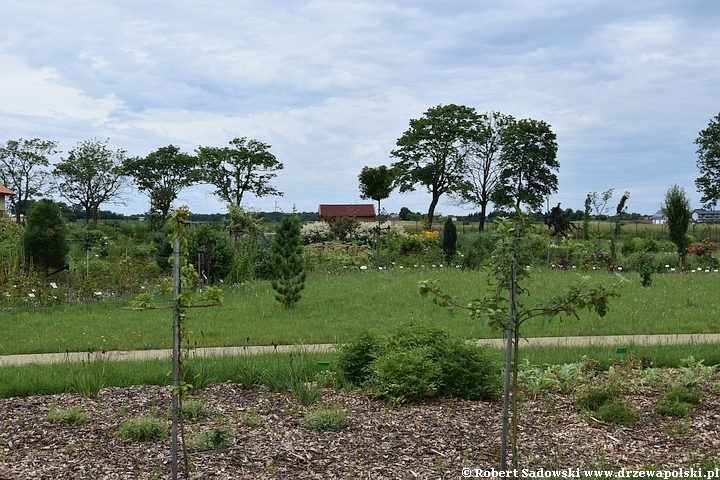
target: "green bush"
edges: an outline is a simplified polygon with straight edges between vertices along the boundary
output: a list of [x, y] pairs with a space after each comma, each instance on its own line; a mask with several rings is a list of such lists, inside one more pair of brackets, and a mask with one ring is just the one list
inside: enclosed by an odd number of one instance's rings
[[576, 400], [576, 405], [584, 410], [596, 411], [601, 407], [612, 400], [613, 396], [606, 390], [597, 388], [589, 388], [580, 394]]
[[47, 414], [46, 415], [45, 420], [50, 423], [56, 423], [78, 425], [86, 424], [87, 416], [84, 412], [82, 412], [78, 406], [71, 406], [65, 409], [57, 409], [56, 405], [51, 405]]
[[438, 395], [442, 378], [442, 368], [433, 358], [433, 348], [425, 346], [388, 352], [376, 359], [370, 366], [370, 375], [364, 386], [376, 397], [387, 399], [393, 404], [418, 401], [424, 398], [430, 398]]
[[350, 342], [339, 347], [338, 355], [335, 359], [335, 367], [346, 379], [355, 384], [359, 385], [366, 381], [370, 373], [368, 368], [374, 358], [379, 346], [377, 338], [368, 331], [363, 331]]
[[233, 268], [235, 252], [227, 232], [219, 230], [208, 224], [202, 224], [195, 228], [188, 229], [189, 261], [194, 264], [200, 276], [211, 282], [223, 280], [229, 275]]
[[624, 403], [620, 402], [608, 402], [599, 407], [596, 412], [599, 419], [606, 422], [624, 426], [634, 426], [637, 420], [639, 415], [638, 411]]
[[133, 420], [127, 421], [122, 423], [120, 429], [120, 437], [126, 440], [129, 439], [137, 441], [141, 441], [164, 440], [168, 434], [167, 422], [156, 417], [140, 417]]
[[402, 324], [390, 334], [378, 339], [366, 332], [341, 348], [336, 363], [338, 370], [350, 381], [364, 386], [375, 396], [396, 404], [442, 395], [481, 400], [496, 399], [500, 389], [500, 367], [498, 361], [484, 348], [464, 343], [462, 339], [450, 336], [444, 329], [419, 324]]
[[316, 409], [306, 414], [301, 422], [301, 426], [305, 428], [317, 431], [339, 431], [347, 426], [347, 414], [341, 407], [328, 407], [320, 406]]
[[655, 409], [656, 413], [667, 416], [678, 417], [685, 417], [689, 415], [695, 405], [701, 404], [702, 398], [702, 393], [692, 386], [687, 386], [679, 385], [670, 390], [661, 393]]

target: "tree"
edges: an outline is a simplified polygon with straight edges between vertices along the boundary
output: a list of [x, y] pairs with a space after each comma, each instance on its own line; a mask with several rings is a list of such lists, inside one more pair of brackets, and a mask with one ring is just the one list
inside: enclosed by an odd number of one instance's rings
[[5, 145], [0, 147], [0, 182], [14, 192], [14, 196], [7, 197], [11, 208], [18, 222], [21, 220], [21, 216], [27, 212], [29, 208], [28, 202], [35, 197], [47, 193], [46, 187], [49, 173], [45, 168], [49, 166], [49, 156], [59, 153], [56, 149], [58, 142], [36, 138], [29, 140], [22, 139], [16, 140], [8, 140]]
[[433, 301], [440, 306], [467, 309], [473, 318], [483, 316], [494, 330], [505, 331], [506, 344], [504, 392], [503, 398], [501, 462], [500, 469], [506, 471], [508, 433], [511, 441], [510, 456], [514, 468], [517, 464], [519, 455], [517, 446], [519, 349], [521, 337], [520, 327], [525, 323], [535, 318], [542, 318], [546, 321], [554, 317], [571, 316], [578, 318], [577, 312], [584, 309], [595, 312], [601, 317], [605, 316], [609, 308], [609, 300], [613, 297], [619, 297], [618, 288], [625, 281], [621, 278], [610, 286], [601, 285], [589, 286], [584, 279], [569, 287], [565, 293], [540, 302], [534, 299], [532, 306], [526, 305], [522, 298], [528, 291], [526, 286], [532, 270], [522, 267], [532, 263], [532, 250], [529, 245], [534, 233], [534, 217], [517, 209], [516, 214], [512, 219], [501, 218], [497, 219], [493, 235], [495, 248], [489, 262], [487, 281], [490, 291], [486, 296], [472, 300], [468, 303], [459, 300], [439, 288], [436, 281], [420, 281], [420, 294], [424, 299], [430, 294], [434, 296]]
[[432, 196], [427, 215], [431, 226], [435, 209], [442, 195], [458, 193], [465, 187], [465, 177], [467, 173], [467, 159], [471, 153], [477, 133], [478, 116], [473, 108], [451, 104], [446, 106], [441, 105], [428, 109], [420, 119], [410, 119], [410, 127], [397, 141], [398, 149], [391, 151], [391, 156], [400, 159], [391, 165], [397, 172], [396, 184], [402, 193], [415, 190], [418, 185], [425, 187]]
[[605, 191], [600, 194], [596, 191], [589, 193], [588, 196], [595, 212], [598, 222], [598, 235], [600, 231], [600, 224], [601, 218], [608, 209], [607, 205], [614, 192], [614, 188], [612, 188]]
[[67, 227], [60, 213], [59, 205], [48, 199], [42, 199], [33, 205], [26, 218], [26, 225], [23, 237], [25, 247], [26, 257], [34, 264], [42, 268], [46, 279], [50, 275], [50, 268], [59, 269], [66, 267], [66, 257], [69, 251], [69, 246], [67, 242]]
[[473, 142], [471, 153], [466, 160], [467, 166], [464, 188], [459, 192], [459, 196], [465, 201], [480, 207], [479, 222], [478, 228], [482, 233], [487, 216], [487, 207], [495, 190], [499, 184], [504, 162], [504, 147], [503, 140], [506, 128], [514, 122], [513, 117], [496, 112], [490, 112], [490, 115], [482, 114], [478, 115], [477, 135]]
[[669, 188], [665, 196], [664, 204], [662, 210], [667, 219], [670, 240], [676, 245], [679, 256], [679, 264], [681, 269], [689, 244], [686, 233], [691, 219], [690, 201], [687, 197], [683, 188], [676, 184]]
[[122, 203], [122, 191], [126, 184], [122, 171], [122, 166], [125, 159], [125, 151], [120, 149], [114, 152], [107, 147], [108, 141], [88, 140], [80, 143], [68, 152], [68, 157], [61, 160], [53, 171], [60, 194], [72, 204], [82, 206], [85, 210], [85, 223], [88, 224], [91, 217], [97, 224], [97, 215], [99, 206], [104, 203]]
[[584, 202], [584, 209], [582, 217], [583, 222], [582, 227], [582, 235], [583, 239], [588, 240], [590, 239], [590, 229], [589, 227], [591, 215], [592, 198], [589, 192]]
[[503, 163], [499, 183], [492, 196], [492, 201], [497, 205], [507, 205], [511, 204], [518, 208], [523, 204], [535, 211], [541, 210], [544, 199], [558, 190], [558, 181], [557, 176], [554, 172], [559, 170], [560, 165], [556, 158], [558, 146], [556, 140], [556, 136], [545, 122], [532, 119], [523, 119], [512, 123], [505, 128], [502, 141], [503, 149], [502, 155]]
[[304, 289], [307, 274], [304, 270], [303, 250], [300, 225], [300, 221], [296, 215], [285, 215], [277, 228], [271, 246], [271, 265], [278, 279], [272, 281], [272, 287], [276, 293], [275, 298], [287, 309], [292, 308], [301, 298], [300, 292]]
[[258, 197], [284, 194], [269, 183], [276, 176], [275, 171], [282, 170], [284, 167], [269, 150], [271, 146], [256, 140], [248, 140], [244, 137], [232, 139], [229, 143], [231, 147], [220, 148], [214, 147], [198, 147], [197, 152], [204, 174], [204, 181], [216, 187], [216, 195], [225, 202], [240, 206], [245, 193], [250, 193]]
[[172, 202], [176, 200], [181, 190], [199, 182], [200, 178], [199, 162], [197, 157], [181, 152], [179, 147], [172, 145], [160, 148], [144, 157], [125, 158], [122, 167], [123, 174], [132, 177], [139, 190], [148, 194], [150, 198], [150, 214], [154, 215], [158, 211], [160, 218], [165, 219], [170, 210]]
[[720, 113], [709, 124], [707, 128], [701, 131], [698, 138], [694, 142], [698, 147], [697, 153], [699, 157], [697, 163], [701, 176], [695, 181], [697, 189], [702, 195], [700, 202], [707, 207], [714, 206], [720, 198]]
[[376, 168], [370, 167], [363, 167], [358, 177], [360, 185], [361, 199], [371, 199], [377, 201], [378, 205], [378, 215], [381, 211], [380, 204], [381, 200], [388, 198], [394, 187], [395, 174], [393, 170], [386, 166], [382, 165]]
[[451, 218], [448, 217], [444, 224], [443, 239], [443, 251], [447, 264], [451, 264], [457, 252], [457, 230], [455, 225]]
[[622, 225], [623, 225], [622, 220], [623, 215], [627, 214], [627, 210], [626, 203], [630, 196], [630, 191], [625, 191], [616, 209], [615, 223], [614, 230], [614, 235], [616, 238], [620, 236]]

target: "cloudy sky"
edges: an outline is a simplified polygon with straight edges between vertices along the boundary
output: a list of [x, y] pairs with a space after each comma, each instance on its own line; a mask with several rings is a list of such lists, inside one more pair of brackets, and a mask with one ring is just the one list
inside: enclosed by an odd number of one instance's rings
[[[501, 2], [481, 0], [356, 0], [273, 0], [75, 1], [4, 0], [0, 20], [0, 140], [37, 137], [59, 141], [60, 159], [80, 141], [97, 138], [139, 157], [172, 143], [191, 153], [199, 146], [224, 146], [235, 137], [251, 137], [266, 143], [285, 166], [274, 182], [284, 197], [246, 198], [249, 206], [266, 211], [315, 211], [319, 203], [360, 203], [357, 175], [363, 167], [392, 163], [389, 154], [412, 118], [418, 118], [431, 106], [454, 103], [547, 122], [558, 136], [559, 190], [549, 202], [580, 210], [588, 192], [615, 188], [614, 206], [625, 190], [630, 190], [629, 211], [650, 214], [658, 210], [667, 189], [675, 183], [685, 188], [694, 208], [701, 206], [693, 181], [698, 175], [694, 140], [720, 110], [720, 5], [717, 0], [508, 0]], [[182, 191], [180, 200], [198, 214], [225, 211], [208, 186]], [[407, 205], [412, 211], [426, 211], [430, 200], [428, 193], [401, 194], [396, 191], [382, 205], [392, 213]], [[142, 195], [128, 195], [126, 204], [100, 207], [128, 214], [145, 212], [147, 201]], [[442, 201], [436, 211], [460, 214], [472, 212]]]

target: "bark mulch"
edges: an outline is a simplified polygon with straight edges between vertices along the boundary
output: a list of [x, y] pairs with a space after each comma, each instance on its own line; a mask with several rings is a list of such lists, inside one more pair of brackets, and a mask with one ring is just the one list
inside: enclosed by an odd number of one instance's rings
[[[234, 442], [229, 448], [190, 455], [191, 478], [216, 479], [467, 479], [468, 470], [498, 468], [501, 426], [501, 402], [480, 402], [445, 398], [392, 408], [358, 390], [350, 392], [325, 389], [319, 404], [343, 407], [349, 424], [340, 431], [317, 432], [300, 426], [306, 412], [318, 406], [302, 406], [288, 393], [275, 393], [263, 388], [247, 389], [226, 382], [190, 394], [190, 398], [203, 402], [209, 414], [196, 420], [186, 420], [186, 433], [205, 433], [216, 427], [226, 428]], [[170, 440], [142, 442], [122, 439], [119, 433], [122, 422], [141, 416], [156, 415], [167, 418], [170, 400], [169, 387], [137, 386], [126, 388], [104, 388], [96, 400], [67, 394], [0, 399], [0, 479], [137, 479], [170, 478]], [[720, 397], [717, 375], [697, 386], [703, 393], [703, 401], [688, 418], [662, 417], [653, 411], [659, 395], [654, 388], [641, 388], [628, 400], [644, 412], [635, 427], [621, 427], [600, 421], [574, 405], [574, 395], [545, 390], [535, 397], [525, 393], [520, 412], [520, 467], [530, 469], [630, 469], [651, 468], [673, 469], [720, 465]], [[77, 405], [88, 417], [83, 425], [49, 423], [45, 418], [50, 408], [63, 409]]]

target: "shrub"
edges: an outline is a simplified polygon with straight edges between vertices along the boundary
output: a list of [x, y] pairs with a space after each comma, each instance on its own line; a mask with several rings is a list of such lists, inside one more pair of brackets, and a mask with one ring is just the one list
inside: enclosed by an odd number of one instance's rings
[[305, 428], [317, 431], [339, 431], [347, 426], [347, 416], [345, 411], [339, 407], [328, 407], [320, 406], [316, 409], [306, 414], [301, 422], [301, 426]]
[[624, 426], [634, 426], [637, 420], [639, 415], [638, 411], [624, 403], [620, 402], [607, 402], [598, 408], [596, 413], [599, 419], [606, 422]]
[[576, 400], [576, 405], [584, 410], [596, 411], [601, 407], [612, 400], [613, 396], [606, 390], [597, 388], [589, 388], [580, 394]]
[[320, 221], [318, 222], [311, 222], [302, 226], [301, 231], [301, 236], [304, 244], [320, 243], [332, 240], [334, 235], [330, 226], [327, 222]]
[[348, 343], [339, 347], [339, 351], [335, 361], [335, 368], [351, 382], [357, 385], [362, 384], [369, 376], [369, 372], [368, 367], [372, 361], [379, 347], [377, 338], [367, 331], [362, 331], [355, 339]]
[[198, 419], [203, 417], [207, 415], [208, 413], [207, 409], [204, 403], [196, 400], [189, 400], [182, 402], [181, 411], [183, 418], [190, 419]]
[[191, 433], [188, 437], [188, 449], [195, 452], [208, 451], [223, 449], [230, 447], [233, 444], [231, 432], [227, 427], [213, 427], [210, 431], [203, 433]]
[[496, 398], [500, 388], [500, 366], [487, 349], [465, 343], [462, 339], [450, 336], [444, 329], [419, 324], [402, 324], [388, 335], [379, 340], [366, 332], [340, 349], [336, 366], [350, 381], [365, 386], [374, 396], [385, 399], [394, 404], [414, 401], [439, 395], [454, 396], [471, 399], [487, 400]]
[[702, 402], [702, 395], [698, 390], [691, 386], [687, 386], [679, 385], [670, 390], [661, 393], [657, 404], [655, 410], [658, 414], [663, 415], [677, 417], [684, 417], [688, 416], [694, 406]]
[[209, 224], [203, 224], [197, 227], [189, 229], [188, 234], [189, 261], [195, 265], [199, 275], [209, 281], [214, 282], [225, 279], [229, 275], [233, 268], [235, 253], [231, 241], [227, 232], [218, 230]]
[[364, 384], [375, 397], [387, 399], [393, 404], [402, 404], [436, 396], [439, 392], [442, 375], [442, 367], [433, 360], [433, 348], [425, 346], [388, 352], [373, 361], [370, 367], [370, 376]]
[[87, 419], [87, 415], [76, 406], [71, 406], [66, 409], [57, 409], [56, 405], [52, 404], [45, 418], [45, 420], [50, 423], [56, 423], [78, 425], [86, 423]]
[[167, 422], [156, 417], [140, 417], [133, 420], [127, 421], [122, 423], [120, 429], [120, 436], [124, 439], [129, 439], [137, 441], [148, 441], [157, 440], [162, 441], [167, 437], [168, 431]]

